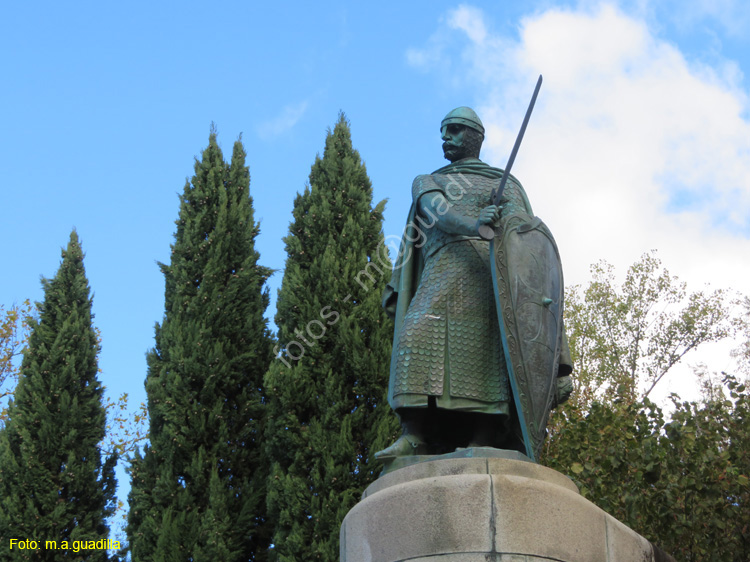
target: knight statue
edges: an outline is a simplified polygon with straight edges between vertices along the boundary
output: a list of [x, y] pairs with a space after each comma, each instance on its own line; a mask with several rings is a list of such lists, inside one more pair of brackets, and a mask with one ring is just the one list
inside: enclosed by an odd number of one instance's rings
[[[485, 130], [477, 114], [466, 106], [450, 111], [441, 124], [444, 156], [451, 163], [428, 175], [416, 176], [412, 186], [412, 204], [393, 273], [382, 303], [395, 322], [388, 400], [402, 423], [402, 436], [375, 456], [384, 461], [414, 455], [434, 455], [452, 452], [459, 448], [484, 447], [516, 450], [534, 458], [540, 450], [550, 409], [566, 399], [570, 393], [571, 360], [562, 322], [563, 298], [562, 271], [555, 241], [544, 223], [534, 215], [523, 187], [515, 177], [508, 175], [499, 206], [490, 203], [504, 172], [479, 160]], [[494, 228], [495, 238], [488, 242], [478, 231], [484, 224]]]

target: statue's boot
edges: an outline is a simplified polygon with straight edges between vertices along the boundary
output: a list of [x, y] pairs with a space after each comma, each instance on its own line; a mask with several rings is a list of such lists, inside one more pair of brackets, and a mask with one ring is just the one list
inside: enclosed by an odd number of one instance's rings
[[402, 420], [402, 435], [390, 446], [382, 450], [375, 453], [374, 457], [379, 460], [384, 461], [390, 461], [398, 457], [427, 454], [427, 446], [421, 428], [422, 425], [421, 420], [412, 420], [406, 421]]

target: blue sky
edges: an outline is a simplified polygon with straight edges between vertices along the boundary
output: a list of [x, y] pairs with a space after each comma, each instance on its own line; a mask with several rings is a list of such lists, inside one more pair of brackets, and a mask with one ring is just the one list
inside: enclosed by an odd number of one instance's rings
[[504, 166], [538, 74], [545, 80], [514, 171], [525, 185], [534, 208], [557, 236], [568, 283], [585, 283], [589, 265], [604, 257], [621, 270], [654, 247], [670, 270], [698, 289], [706, 283], [749, 293], [750, 262], [750, 6], [740, 0], [457, 2], [370, 3], [164, 2], [128, 2], [15, 3], [4, 8], [0, 24], [2, 83], [0, 90], [0, 156], [3, 162], [0, 233], [4, 242], [0, 304], [43, 298], [38, 277], [54, 275], [71, 229], [76, 227], [85, 250], [87, 271], [94, 294], [95, 324], [102, 331], [101, 376], [112, 397], [127, 391], [135, 402], [144, 400], [145, 353], [153, 344], [153, 326], [163, 315], [163, 279], [155, 262], [168, 260], [180, 192], [215, 122], [226, 157], [240, 133], [248, 153], [252, 195], [261, 230], [257, 243], [263, 264], [279, 270], [269, 283], [274, 300], [286, 258], [283, 245], [295, 194], [304, 188], [312, 163], [342, 109], [351, 122], [353, 141], [365, 162], [378, 200], [387, 198], [385, 234], [399, 235], [408, 209], [412, 177], [443, 166], [438, 123], [450, 109], [465, 104], [476, 108], [488, 131], [482, 158], [495, 166]]

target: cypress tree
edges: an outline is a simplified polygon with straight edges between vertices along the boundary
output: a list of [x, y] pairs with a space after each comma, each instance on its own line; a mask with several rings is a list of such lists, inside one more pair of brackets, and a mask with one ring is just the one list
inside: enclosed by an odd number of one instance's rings
[[[102, 404], [103, 389], [97, 377], [98, 337], [92, 325], [91, 300], [83, 263], [83, 254], [76, 232], [72, 231], [58, 271], [53, 279], [43, 279], [44, 301], [39, 305], [39, 319], [30, 321], [30, 340], [22, 361], [17, 389], [8, 410], [8, 420], [0, 435], [0, 561], [54, 561], [63, 560], [104, 562], [110, 560], [107, 549], [75, 550], [75, 541], [107, 541], [109, 529], [105, 519], [114, 512], [116, 482], [114, 472], [116, 457], [112, 456], [102, 461], [99, 446], [105, 434], [105, 411]], [[17, 543], [11, 548], [10, 539], [30, 539], [38, 541], [38, 549], [20, 549]], [[55, 541], [57, 549], [53, 547], [45, 541]]]
[[272, 358], [272, 338], [263, 315], [269, 300], [264, 284], [272, 271], [257, 264], [259, 256], [253, 244], [260, 229], [254, 219], [246, 155], [240, 139], [234, 145], [231, 165], [225, 162], [212, 127], [208, 146], [195, 164], [195, 175], [184, 186], [170, 264], [159, 264], [165, 277], [165, 313], [162, 323], [156, 325], [155, 348], [148, 353], [147, 393], [150, 422], [150, 445], [132, 459], [130, 505], [127, 531], [133, 562], [187, 561], [198, 562], [265, 560], [268, 541], [265, 535], [265, 477], [259, 444], [262, 433], [262, 378]]
[[276, 323], [279, 329], [279, 353], [264, 380], [269, 403], [266, 444], [271, 468], [268, 487], [268, 514], [274, 525], [272, 558], [281, 561], [317, 560], [338, 561], [339, 528], [345, 514], [359, 500], [362, 490], [376, 477], [380, 467], [374, 465], [371, 454], [387, 445], [396, 432], [396, 420], [386, 402], [387, 383], [393, 325], [381, 308], [381, 294], [392, 269], [383, 242], [382, 223], [385, 200], [372, 207], [372, 187], [358, 152], [353, 149], [348, 121], [342, 113], [333, 131], [328, 131], [323, 158], [316, 157], [304, 193], [296, 197], [288, 236], [284, 239], [288, 256], [277, 304]]

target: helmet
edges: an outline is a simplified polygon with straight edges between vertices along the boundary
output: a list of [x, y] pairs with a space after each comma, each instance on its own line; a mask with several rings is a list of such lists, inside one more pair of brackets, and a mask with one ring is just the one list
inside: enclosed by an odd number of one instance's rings
[[447, 124], [460, 124], [473, 129], [484, 135], [485, 130], [481, 121], [473, 109], [463, 106], [450, 111], [441, 122], [441, 131]]

